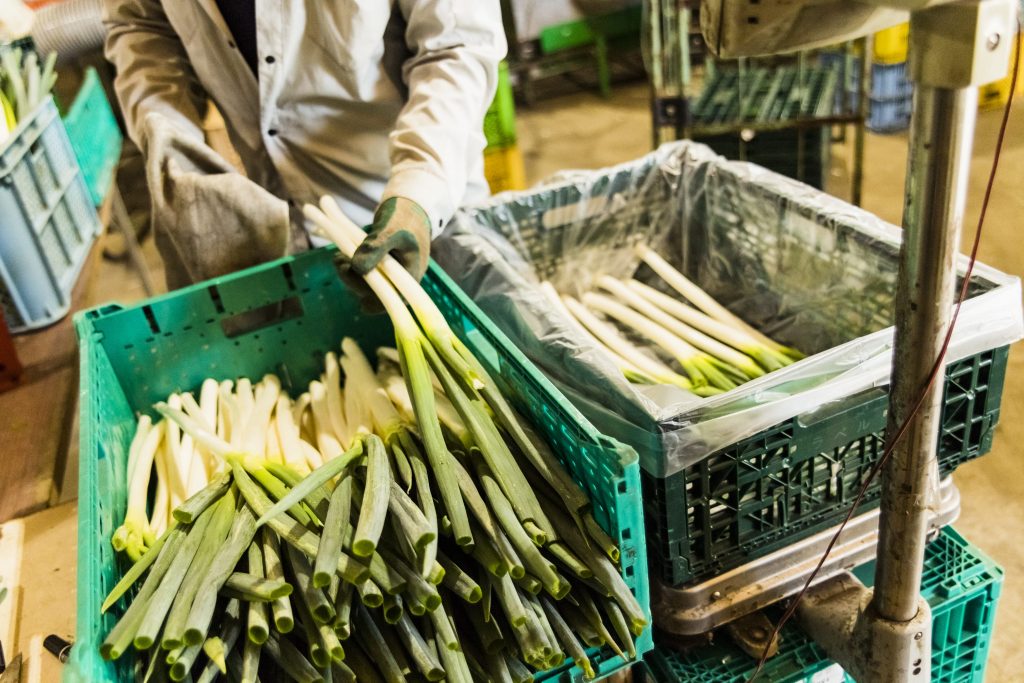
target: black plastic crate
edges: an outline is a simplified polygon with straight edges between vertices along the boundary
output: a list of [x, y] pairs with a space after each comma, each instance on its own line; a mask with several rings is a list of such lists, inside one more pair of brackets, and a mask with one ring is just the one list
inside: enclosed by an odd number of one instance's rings
[[[869, 471], [882, 455], [888, 400], [886, 391], [876, 390], [850, 398], [845, 403], [798, 416], [708, 456], [702, 461], [662, 480], [642, 471], [650, 564], [653, 572], [671, 586], [693, 584], [767, 554], [841, 522]], [[989, 451], [999, 414], [1009, 347], [999, 347], [951, 364], [947, 369], [942, 424], [939, 446], [939, 469], [942, 476], [951, 473], [957, 466]], [[880, 483], [876, 480], [868, 491], [858, 513], [879, 506]]]
[[749, 131], [694, 137], [695, 141], [705, 144], [717, 153], [729, 159], [747, 161], [808, 184], [818, 189], [824, 189], [830, 162], [831, 131], [827, 125], [800, 129], [794, 128], [769, 131]]

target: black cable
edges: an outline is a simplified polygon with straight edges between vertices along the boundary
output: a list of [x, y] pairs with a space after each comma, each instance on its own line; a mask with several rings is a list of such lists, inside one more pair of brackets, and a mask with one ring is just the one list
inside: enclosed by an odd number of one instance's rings
[[[1021, 60], [1016, 59], [1013, 67], [1009, 95], [1004, 110], [993, 157], [993, 162], [987, 182], [968, 265], [963, 280], [956, 305], [939, 354], [929, 374], [928, 379], [912, 409], [887, 444], [880, 459], [869, 472], [845, 518], [831, 539], [818, 563], [779, 621], [774, 627], [755, 669], [747, 683], [753, 683], [762, 670], [769, 656], [771, 647], [784, 626], [793, 616], [812, 583], [822, 568], [841, 535], [859, 507], [869, 487], [889, 459], [908, 429], [910, 424], [922, 407], [932, 386], [941, 372], [959, 314], [966, 297], [981, 240], [982, 231], [997, 171], [1011, 112], [1013, 95], [1016, 90]], [[1018, 54], [1021, 48], [1021, 27], [1019, 19], [1016, 39]]]

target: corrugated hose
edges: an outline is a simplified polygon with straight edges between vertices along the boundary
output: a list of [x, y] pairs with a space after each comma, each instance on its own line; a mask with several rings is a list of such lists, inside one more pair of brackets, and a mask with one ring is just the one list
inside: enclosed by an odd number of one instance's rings
[[32, 35], [39, 54], [58, 53], [58, 64], [69, 62], [102, 49], [106, 32], [102, 19], [102, 0], [65, 0], [49, 4], [37, 10]]

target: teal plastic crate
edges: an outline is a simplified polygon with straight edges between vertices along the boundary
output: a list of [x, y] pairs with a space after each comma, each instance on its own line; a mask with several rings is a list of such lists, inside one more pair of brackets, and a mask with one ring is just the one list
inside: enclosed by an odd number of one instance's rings
[[69, 138], [94, 206], [101, 205], [111, 185], [121, 153], [123, 138], [121, 131], [96, 70], [90, 66], [86, 72], [82, 85], [70, 109], [64, 119]]
[[[115, 555], [109, 539], [124, 514], [126, 489], [124, 470], [136, 411], [149, 411], [151, 405], [173, 391], [196, 389], [205, 377], [258, 377], [269, 372], [277, 372], [286, 387], [301, 387], [320, 374], [325, 351], [335, 349], [345, 335], [354, 337], [368, 353], [395, 342], [386, 317], [367, 318], [360, 310], [358, 297], [346, 289], [336, 274], [334, 248], [324, 248], [189, 287], [128, 308], [110, 304], [75, 316], [81, 356], [78, 588], [76, 641], [64, 680], [96, 682], [132, 680], [127, 656], [117, 663], [102, 661], [97, 648], [120, 614], [99, 615], [102, 600], [126, 568]], [[493, 374], [514, 405], [542, 433], [592, 499], [596, 519], [621, 546], [623, 576], [649, 614], [649, 594], [638, 463], [636, 452], [599, 434], [508, 341], [436, 265], [432, 264], [423, 284], [459, 336]], [[594, 651], [592, 661], [603, 676], [628, 666], [608, 650]], [[540, 681], [578, 681], [583, 674], [570, 663], [536, 677]], [[274, 318], [259, 328], [238, 331], [240, 317], [257, 309]], [[641, 655], [652, 648], [650, 628], [636, 644]]]
[[[746, 683], [756, 667], [756, 661], [723, 637], [723, 642], [717, 642], [686, 653], [679, 653], [662, 646], [655, 648], [644, 661], [652, 680], [658, 683]], [[769, 660], [757, 679], [758, 683], [842, 683], [846, 676], [841, 668], [829, 660], [823, 649], [805, 635], [796, 625], [791, 623], [784, 628], [780, 636], [778, 653]], [[770, 617], [777, 619], [782, 612], [773, 612]]]
[[8, 139], [0, 145], [0, 311], [12, 332], [21, 332], [52, 324], [67, 314], [71, 304], [71, 293], [82, 267], [101, 226], [52, 97], [48, 99], [21, 121]]
[[[947, 527], [926, 549], [921, 592], [932, 608], [932, 681], [939, 683], [982, 683], [992, 636], [995, 612], [1003, 581], [1003, 570], [951, 527]], [[747, 680], [756, 667], [756, 661], [727, 640], [684, 653], [658, 647], [644, 660], [658, 683], [741, 683]], [[779, 654], [769, 660], [758, 680], [764, 683], [818, 683], [824, 681], [853, 681], [792, 621], [783, 630], [779, 643]], [[855, 569], [854, 573], [868, 586], [874, 580], [874, 561]]]
[[[1005, 573], [995, 562], [950, 526], [926, 550], [921, 592], [932, 608], [932, 680], [944, 683], [982, 683], [993, 633], [995, 613]], [[853, 572], [868, 586], [874, 581], [875, 563], [870, 561]]]

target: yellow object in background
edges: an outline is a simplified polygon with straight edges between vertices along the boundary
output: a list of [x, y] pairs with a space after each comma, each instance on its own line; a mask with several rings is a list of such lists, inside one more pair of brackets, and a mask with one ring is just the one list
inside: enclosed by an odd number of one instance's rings
[[1022, 73], [1018, 78], [1018, 85], [1016, 93], [1011, 93], [1012, 74], [1015, 61], [1021, 60], [1021, 43], [1018, 35], [1014, 37], [1015, 45], [1011, 55], [1008, 72], [1005, 77], [992, 83], [981, 86], [978, 93], [979, 109], [999, 109], [1004, 107], [1011, 95], [1019, 95], [1024, 93], [1024, 63], [1020, 64]]
[[907, 61], [909, 32], [909, 23], [904, 23], [883, 30], [875, 34], [873, 40], [873, 62], [888, 65]]
[[484, 154], [484, 164], [485, 176], [492, 193], [496, 193], [511, 190], [518, 190], [525, 189], [526, 185], [525, 170], [522, 155], [517, 144], [488, 149]]

